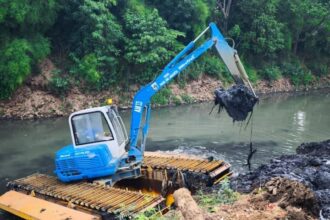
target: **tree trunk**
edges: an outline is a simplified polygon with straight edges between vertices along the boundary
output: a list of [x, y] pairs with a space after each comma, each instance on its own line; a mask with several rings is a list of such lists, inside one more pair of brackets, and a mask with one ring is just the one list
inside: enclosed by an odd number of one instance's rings
[[193, 199], [189, 190], [185, 188], [181, 188], [177, 190], [176, 190], [173, 195], [175, 200], [175, 203], [178, 208], [181, 212], [185, 220], [203, 220], [205, 219], [202, 211], [197, 204], [194, 199]]
[[218, 0], [217, 3], [217, 8], [219, 8], [222, 13], [224, 17], [223, 29], [225, 30], [223, 30], [226, 34], [228, 30], [228, 23], [230, 12], [230, 11], [232, 0]]

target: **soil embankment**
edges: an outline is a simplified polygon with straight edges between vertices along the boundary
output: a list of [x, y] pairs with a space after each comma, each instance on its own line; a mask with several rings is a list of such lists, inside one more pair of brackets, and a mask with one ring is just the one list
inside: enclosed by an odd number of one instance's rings
[[[0, 101], [0, 119], [28, 119], [66, 116], [75, 111], [91, 107], [102, 106], [108, 98], [112, 98], [114, 102], [120, 107], [125, 108], [129, 108], [134, 95], [140, 87], [133, 84], [125, 93], [121, 88], [112, 88], [106, 91], [99, 92], [95, 91], [83, 91], [75, 86], [70, 89], [65, 96], [54, 95], [49, 89], [49, 83], [52, 77], [52, 73], [56, 69], [54, 65], [49, 59], [45, 59], [40, 65], [41, 73], [28, 79], [26, 83], [16, 91], [10, 99], [6, 101]], [[223, 86], [221, 82], [203, 74], [199, 79], [191, 81], [183, 88], [176, 84], [171, 84], [167, 87], [171, 89], [171, 97], [168, 105], [174, 105], [180, 103], [201, 102], [214, 100], [214, 90]], [[284, 78], [273, 81], [268, 81], [260, 80], [254, 86], [258, 94], [265, 94], [281, 92], [290, 92], [299, 90], [314, 89], [325, 87], [329, 87], [330, 83], [330, 75], [308, 87], [295, 87], [291, 84], [289, 79]]]
[[[317, 143], [305, 143], [300, 145], [297, 149], [297, 154], [293, 155], [285, 155], [271, 160], [269, 164], [263, 165], [251, 172], [241, 174], [231, 179], [231, 188], [241, 193], [238, 198], [233, 204], [213, 205], [211, 213], [201, 205], [197, 206], [185, 190], [177, 190], [175, 193], [176, 203], [178, 207], [177, 215], [185, 219], [194, 219], [191, 215], [192, 213], [202, 219], [228, 219], [232, 220], [245, 219], [284, 219], [304, 220], [317, 219], [330, 219], [330, 140]], [[219, 193], [219, 185], [210, 189], [204, 190], [213, 196]], [[204, 196], [203, 200], [216, 197], [210, 197]], [[183, 205], [189, 202], [192, 206]], [[197, 203], [199, 198], [196, 198]]]

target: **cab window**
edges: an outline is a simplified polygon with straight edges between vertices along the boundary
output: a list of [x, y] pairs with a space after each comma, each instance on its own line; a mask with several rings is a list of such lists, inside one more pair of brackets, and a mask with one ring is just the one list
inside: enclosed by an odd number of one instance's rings
[[92, 113], [88, 113], [76, 115], [72, 117], [72, 123], [74, 136], [76, 144], [76, 145], [80, 145], [98, 142], [102, 141], [106, 141], [113, 140], [113, 136], [108, 124], [102, 112], [90, 112]]

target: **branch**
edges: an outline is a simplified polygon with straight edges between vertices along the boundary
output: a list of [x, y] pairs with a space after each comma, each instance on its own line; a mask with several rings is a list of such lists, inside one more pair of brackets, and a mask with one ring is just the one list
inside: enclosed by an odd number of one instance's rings
[[228, 1], [226, 8], [226, 12], [228, 18], [229, 15], [231, 6], [232, 0], [228, 0]]
[[220, 0], [218, 2], [217, 0], [218, 7], [216, 8], [220, 8], [220, 9], [222, 12], [225, 18], [227, 17], [226, 11], [225, 8], [225, 1], [227, 0], [224, 0], [223, 4]]

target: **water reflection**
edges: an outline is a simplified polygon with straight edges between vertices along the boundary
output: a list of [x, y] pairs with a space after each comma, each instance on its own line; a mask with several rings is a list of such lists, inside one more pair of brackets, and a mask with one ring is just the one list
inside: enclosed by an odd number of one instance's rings
[[302, 132], [306, 129], [304, 129], [305, 123], [306, 113], [302, 111], [299, 111], [295, 113], [294, 116], [294, 120], [293, 118], [295, 125], [296, 123], [297, 130], [298, 132]]

